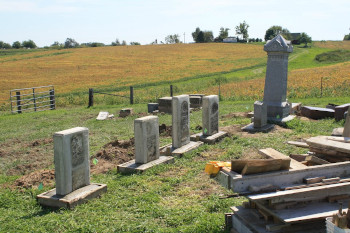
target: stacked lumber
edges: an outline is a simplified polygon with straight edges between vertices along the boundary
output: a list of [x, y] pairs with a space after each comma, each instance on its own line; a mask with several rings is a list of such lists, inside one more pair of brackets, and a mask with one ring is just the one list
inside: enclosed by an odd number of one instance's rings
[[316, 136], [318, 137], [313, 137], [306, 140], [307, 145], [308, 144], [310, 152], [314, 152], [316, 156], [323, 156], [325, 160], [329, 161], [330, 162], [339, 162], [350, 161], [350, 138], [348, 137], [323, 136]]

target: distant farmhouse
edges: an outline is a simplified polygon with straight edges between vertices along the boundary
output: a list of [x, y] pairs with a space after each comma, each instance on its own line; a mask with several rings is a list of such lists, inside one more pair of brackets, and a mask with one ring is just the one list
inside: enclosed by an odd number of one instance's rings
[[290, 33], [291, 37], [291, 43], [294, 44], [299, 45], [300, 43], [299, 39], [298, 39], [301, 34], [302, 33]]
[[226, 37], [228, 38], [224, 38], [223, 41], [225, 43], [237, 43], [238, 42], [236, 37]]

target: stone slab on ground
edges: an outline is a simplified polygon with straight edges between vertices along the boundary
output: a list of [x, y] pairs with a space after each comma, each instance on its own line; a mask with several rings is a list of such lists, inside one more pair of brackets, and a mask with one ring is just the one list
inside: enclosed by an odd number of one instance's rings
[[336, 121], [340, 121], [340, 120], [344, 119], [344, 114], [347, 110], [348, 112], [349, 106], [350, 108], [350, 103], [346, 103], [348, 104], [339, 105], [341, 106], [336, 106], [334, 110], [335, 110], [335, 112], [334, 117]]
[[152, 113], [157, 110], [160, 110], [158, 109], [159, 105], [158, 103], [148, 103], [147, 108], [148, 106], [148, 113]]
[[286, 123], [292, 120], [297, 116], [294, 115], [289, 115], [289, 116], [282, 118], [272, 118], [268, 117], [268, 123], [272, 124], [276, 124], [284, 127], [285, 125], [286, 127]]
[[196, 149], [204, 143], [199, 141], [197, 142], [190, 141], [189, 143], [179, 148], [175, 148], [170, 145], [163, 147], [160, 152], [161, 155], [169, 155], [178, 156], [180, 157], [187, 153], [191, 152], [191, 151]]
[[334, 128], [332, 132], [331, 136], [337, 136], [342, 137], [343, 135], [344, 128], [340, 127], [342, 128]]
[[301, 115], [315, 120], [327, 118], [333, 118], [334, 116], [335, 111], [333, 109], [325, 108], [313, 107], [307, 106], [305, 106], [301, 108]]
[[299, 114], [301, 110], [302, 104], [300, 103], [291, 103], [290, 114], [293, 115], [297, 114], [297, 113]]
[[165, 163], [173, 163], [174, 161], [174, 157], [168, 156], [160, 156], [159, 159], [154, 160], [150, 162], [143, 164], [141, 164], [135, 163], [135, 160], [132, 160], [125, 163], [117, 166], [118, 172], [122, 173], [123, 174], [128, 174], [133, 173], [142, 172], [157, 165], [159, 165]]
[[172, 97], [161, 97], [163, 98], [159, 98], [158, 101], [159, 104], [158, 107], [159, 112], [162, 112], [170, 114], [172, 113]]
[[272, 124], [268, 124], [260, 128], [254, 128], [254, 123], [251, 123], [246, 126], [242, 128], [241, 129], [241, 130], [246, 132], [253, 133], [261, 132], [266, 133], [270, 131], [275, 128], [273, 127], [276, 125]]
[[222, 139], [228, 135], [228, 133], [223, 131], [219, 131], [219, 132], [210, 136], [206, 136], [201, 132], [190, 136], [191, 141], [198, 141], [198, 140], [208, 144], [214, 144]]
[[97, 120], [106, 120], [108, 118], [109, 114], [109, 112], [106, 112], [100, 111], [96, 119]]
[[38, 201], [40, 205], [56, 208], [64, 208], [71, 209], [78, 205], [85, 203], [89, 200], [95, 198], [99, 196], [107, 191], [107, 184], [102, 184], [92, 183], [92, 184], [85, 186], [74, 191], [66, 195], [56, 195], [56, 189], [53, 189], [36, 196]]

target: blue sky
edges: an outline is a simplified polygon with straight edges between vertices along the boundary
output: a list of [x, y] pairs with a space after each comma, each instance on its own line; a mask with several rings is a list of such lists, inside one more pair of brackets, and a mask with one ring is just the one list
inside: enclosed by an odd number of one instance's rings
[[179, 34], [182, 42], [185, 36], [186, 42], [193, 42], [191, 34], [197, 26], [204, 30], [213, 31], [214, 37], [218, 35], [220, 27], [230, 28], [229, 35], [235, 36], [234, 27], [245, 20], [250, 26], [248, 30], [250, 38], [263, 38], [267, 29], [273, 25], [280, 25], [288, 29], [292, 32], [306, 32], [315, 40], [342, 40], [345, 34], [349, 34], [350, 22], [348, 18], [350, 11], [350, 0], [296, 0], [292, 1], [270, 0], [149, 0], [16, 0], [0, 0], [0, 17], [1, 23], [0, 40], [11, 44], [15, 41], [21, 41], [31, 39], [39, 46], [51, 45], [55, 41], [62, 43], [69, 37], [80, 43], [89, 42], [101, 42], [109, 44], [117, 38], [128, 42], [135, 41], [144, 44], [148, 44], [155, 40], [163, 41], [168, 34]]

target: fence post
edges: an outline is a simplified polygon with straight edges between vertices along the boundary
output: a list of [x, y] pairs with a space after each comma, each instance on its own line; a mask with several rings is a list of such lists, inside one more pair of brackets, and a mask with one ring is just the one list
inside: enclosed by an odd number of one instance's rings
[[321, 92], [321, 98], [323, 94], [323, 77], [321, 77], [321, 88], [320, 86]]
[[94, 106], [93, 105], [93, 88], [89, 88], [89, 100], [88, 107]]
[[34, 107], [34, 111], [37, 111], [36, 101], [35, 92], [35, 88], [33, 88], [33, 97]]
[[49, 91], [50, 95], [49, 93], [50, 97], [50, 110], [54, 110], [55, 108], [55, 96], [54, 89], [52, 89]]
[[134, 93], [133, 86], [130, 86], [130, 104], [134, 104]]
[[170, 85], [170, 96], [173, 97], [173, 85]]
[[18, 111], [17, 109], [18, 114], [19, 113], [22, 113], [21, 106], [21, 101], [20, 92], [16, 92], [17, 106]]

